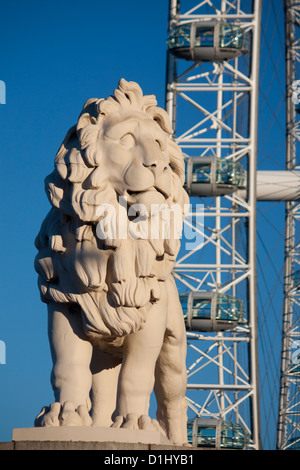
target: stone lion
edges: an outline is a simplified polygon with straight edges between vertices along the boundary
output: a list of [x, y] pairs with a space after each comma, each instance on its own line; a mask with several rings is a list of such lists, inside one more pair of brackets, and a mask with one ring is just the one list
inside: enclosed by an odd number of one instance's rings
[[[55, 158], [55, 169], [45, 180], [46, 191], [52, 207], [45, 219], [36, 240], [38, 252], [35, 262], [42, 301], [48, 305], [49, 325], [49, 338], [53, 363], [51, 379], [56, 401], [43, 409], [35, 421], [35, 426], [109, 426], [136, 429], [160, 429], [173, 443], [186, 444], [186, 341], [184, 321], [175, 282], [171, 273], [179, 249], [183, 210], [189, 199], [183, 188], [184, 178], [184, 163], [180, 149], [171, 139], [172, 129], [167, 113], [158, 106], [154, 95], [144, 95], [138, 84], [121, 79], [114, 95], [104, 99], [91, 99], [86, 102], [76, 125], [69, 130]], [[154, 387], [157, 403], [157, 421], [148, 416], [150, 395]]]

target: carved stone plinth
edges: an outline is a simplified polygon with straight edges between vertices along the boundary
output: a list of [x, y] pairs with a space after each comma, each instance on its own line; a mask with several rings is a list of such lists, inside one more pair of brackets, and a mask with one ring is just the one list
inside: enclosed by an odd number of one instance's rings
[[89, 427], [79, 426], [70, 427], [52, 427], [30, 428], [17, 428], [13, 430], [12, 440], [16, 442], [19, 441], [56, 441], [97, 442], [101, 442], [136, 443], [147, 444], [172, 445], [172, 443], [162, 434], [157, 431], [138, 430], [102, 427], [94, 426]]
[[[128, 450], [137, 453], [140, 451], [168, 451], [175, 455], [184, 455], [188, 459], [192, 459], [193, 451], [204, 450], [187, 446], [173, 445], [168, 439], [159, 432], [155, 431], [135, 430], [130, 430], [114, 428], [96, 427], [73, 427], [54, 427], [32, 428], [17, 428], [13, 430], [12, 442], [8, 442], [0, 443], [0, 450], [100, 450], [104, 452], [103, 458], [108, 455], [111, 458], [115, 455], [121, 456], [120, 452], [125, 451], [124, 456]], [[106, 451], [116, 451], [116, 454], [107, 453]]]

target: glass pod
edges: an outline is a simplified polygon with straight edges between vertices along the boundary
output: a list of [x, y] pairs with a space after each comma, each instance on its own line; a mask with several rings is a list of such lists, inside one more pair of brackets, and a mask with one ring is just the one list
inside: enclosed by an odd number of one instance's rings
[[245, 428], [238, 424], [226, 420], [214, 418], [196, 418], [193, 420], [189, 420], [187, 428], [188, 430], [188, 441], [194, 447], [206, 447], [218, 449], [247, 449], [249, 442], [249, 435]]
[[240, 163], [222, 158], [213, 157], [186, 157], [186, 189], [190, 196], [206, 196], [214, 197], [233, 193], [238, 189], [245, 188], [246, 184], [246, 172]]
[[226, 294], [210, 291], [204, 292], [196, 291], [187, 293], [180, 294], [180, 299], [187, 330], [200, 331], [224, 331], [232, 329], [238, 325], [245, 323], [245, 311], [243, 301], [233, 296]]
[[200, 21], [180, 24], [175, 26], [170, 32], [168, 40], [168, 46], [172, 54], [179, 58], [187, 60], [211, 62], [229, 60], [245, 54], [249, 52], [248, 47], [248, 36], [244, 29], [238, 25], [233, 23], [229, 23], [222, 21], [213, 20], [211, 21]]

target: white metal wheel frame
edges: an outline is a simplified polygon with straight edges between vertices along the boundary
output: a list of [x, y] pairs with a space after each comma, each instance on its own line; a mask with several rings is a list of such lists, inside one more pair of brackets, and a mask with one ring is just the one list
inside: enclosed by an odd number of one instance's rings
[[[281, 367], [280, 390], [278, 421], [277, 448], [283, 450], [291, 448], [296, 445], [300, 448], [300, 292], [295, 279], [295, 273], [300, 270], [300, 233], [299, 229], [300, 215], [300, 201], [287, 201], [285, 215], [285, 255], [284, 278], [284, 296], [282, 330]], [[286, 76], [286, 169], [290, 171], [300, 170], [299, 159], [300, 127], [300, 115], [295, 112], [295, 106], [299, 101], [300, 82], [295, 84], [300, 78], [300, 6], [299, 1], [285, 0], [285, 24]]]
[[166, 96], [166, 108], [172, 120], [176, 140], [187, 157], [213, 155], [242, 163], [248, 174], [246, 198], [240, 197], [237, 193], [215, 198], [192, 198], [193, 207], [185, 223], [197, 236], [193, 249], [186, 250], [186, 240], [182, 239], [182, 248], [177, 261], [174, 274], [180, 291], [199, 290], [215, 290], [233, 295], [244, 300], [246, 305], [247, 324], [231, 331], [214, 333], [187, 332], [188, 348], [188, 388], [187, 397], [189, 408], [196, 417], [211, 417], [228, 419], [244, 426], [250, 434], [250, 447], [260, 449], [260, 433], [258, 387], [256, 272], [256, 164], [259, 50], [261, 1], [235, 0], [204, 0], [200, 2], [184, 0], [170, 0], [169, 30], [176, 24], [198, 20], [221, 19], [238, 22], [251, 36], [250, 54], [222, 63], [199, 63], [183, 61], [168, 53]]

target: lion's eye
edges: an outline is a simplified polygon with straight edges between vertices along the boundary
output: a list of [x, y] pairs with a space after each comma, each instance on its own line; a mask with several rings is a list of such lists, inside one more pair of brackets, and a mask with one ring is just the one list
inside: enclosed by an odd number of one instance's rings
[[173, 172], [174, 171], [175, 173], [176, 169], [176, 168], [174, 164], [173, 163], [169, 163], [169, 165]]
[[128, 148], [132, 148], [135, 144], [135, 140], [132, 134], [130, 133], [128, 133], [121, 137], [120, 142], [122, 145]]

